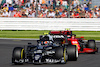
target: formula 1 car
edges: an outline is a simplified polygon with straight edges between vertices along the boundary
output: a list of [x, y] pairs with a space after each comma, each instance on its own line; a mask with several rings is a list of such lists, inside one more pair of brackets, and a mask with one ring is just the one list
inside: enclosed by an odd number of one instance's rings
[[49, 35], [42, 35], [44, 36], [40, 36], [40, 40], [37, 40], [37, 45], [35, 45], [29, 44], [27, 47], [26, 51], [25, 52], [25, 48], [20, 47], [16, 47], [13, 49], [12, 58], [12, 63], [17, 64], [22, 64], [26, 62], [29, 63], [39, 64], [48, 63], [61, 63], [63, 64], [67, 62], [67, 60], [76, 61], [78, 57], [78, 50], [76, 46], [77, 45], [70, 45], [62, 44], [64, 45], [57, 44], [53, 42], [52, 37], [51, 39]]
[[95, 54], [95, 52], [98, 52], [98, 48], [96, 46], [95, 40], [90, 40], [86, 41], [88, 42], [84, 41], [84, 37], [76, 38], [76, 35], [71, 33], [73, 32], [71, 31], [67, 31], [69, 30], [65, 31], [50, 31], [50, 35], [52, 35], [54, 39], [55, 42], [56, 40], [56, 42], [64, 44], [64, 43], [68, 43], [68, 45], [76, 45], [78, 49], [78, 53], [91, 53]]

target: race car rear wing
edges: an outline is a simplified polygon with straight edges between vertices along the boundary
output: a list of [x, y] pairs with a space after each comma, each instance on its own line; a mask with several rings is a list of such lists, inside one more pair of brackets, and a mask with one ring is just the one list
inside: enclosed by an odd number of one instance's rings
[[72, 31], [50, 31], [49, 34], [52, 35], [68, 35], [72, 34]]

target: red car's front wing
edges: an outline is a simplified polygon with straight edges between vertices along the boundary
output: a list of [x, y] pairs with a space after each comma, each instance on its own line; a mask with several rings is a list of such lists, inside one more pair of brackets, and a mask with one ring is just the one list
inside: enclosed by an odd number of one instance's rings
[[83, 51], [80, 51], [79, 49], [78, 53], [89, 53], [98, 52], [98, 48], [94, 49], [88, 48], [84, 48]]

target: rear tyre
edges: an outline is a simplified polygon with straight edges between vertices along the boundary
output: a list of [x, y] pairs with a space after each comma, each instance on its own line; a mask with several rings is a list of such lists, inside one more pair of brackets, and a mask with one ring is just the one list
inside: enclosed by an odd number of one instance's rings
[[25, 55], [24, 49], [21, 47], [16, 47], [13, 49], [12, 58], [12, 63], [17, 64], [23, 64], [24, 63]]
[[70, 61], [76, 61], [78, 57], [78, 50], [76, 45], [68, 45], [67, 49], [68, 59]]

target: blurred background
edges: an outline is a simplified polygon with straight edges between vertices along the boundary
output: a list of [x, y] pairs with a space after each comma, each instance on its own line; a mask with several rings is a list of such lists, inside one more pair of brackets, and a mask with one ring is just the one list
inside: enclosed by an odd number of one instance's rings
[[35, 17], [40, 18], [100, 18], [100, 0], [0, 0], [0, 17], [17, 17], [32, 18], [37, 18]]

